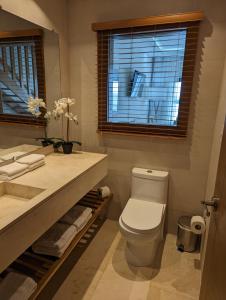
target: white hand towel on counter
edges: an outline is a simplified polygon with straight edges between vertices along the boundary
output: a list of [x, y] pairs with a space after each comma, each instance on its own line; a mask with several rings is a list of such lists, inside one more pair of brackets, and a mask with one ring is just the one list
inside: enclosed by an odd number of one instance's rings
[[29, 298], [37, 288], [37, 284], [32, 278], [22, 274], [13, 272], [9, 272], [0, 284], [0, 299], [5, 300], [25, 300], [29, 299]]
[[18, 152], [14, 152], [1, 156], [0, 155], [0, 159], [4, 161], [15, 158], [16, 160], [16, 158], [21, 156], [22, 155], [26, 154], [28, 152], [16, 151]]
[[35, 170], [35, 169], [40, 167], [44, 165], [45, 165], [45, 161], [43, 160], [44, 161], [40, 161], [35, 163], [31, 165], [28, 165], [28, 170], [30, 171]]
[[61, 223], [56, 223], [42, 236], [33, 244], [32, 248], [35, 253], [37, 253], [54, 256], [59, 257], [61, 257], [77, 233], [77, 228], [74, 226]]
[[31, 171], [35, 169], [44, 165], [45, 163], [45, 155], [41, 154], [32, 154], [21, 158], [17, 160], [18, 163], [23, 164], [27, 164], [28, 166], [28, 170]]
[[65, 223], [71, 225], [75, 225], [79, 231], [80, 229], [83, 225], [84, 228], [84, 222], [88, 223], [91, 215], [92, 218], [92, 209], [88, 207], [85, 207], [80, 205], [76, 205], [67, 213], [60, 219], [60, 222]]
[[0, 180], [6, 180], [3, 178], [8, 178], [8, 180], [15, 178], [22, 175], [23, 174], [28, 170], [28, 166], [24, 164], [25, 165], [20, 164], [16, 162], [14, 162], [7, 165], [1, 166], [0, 169]]
[[0, 173], [0, 181], [10, 181], [25, 174], [26, 172], [27, 174], [28, 169], [25, 169], [25, 170], [16, 174], [12, 176], [8, 176], [3, 174], [2, 176]]

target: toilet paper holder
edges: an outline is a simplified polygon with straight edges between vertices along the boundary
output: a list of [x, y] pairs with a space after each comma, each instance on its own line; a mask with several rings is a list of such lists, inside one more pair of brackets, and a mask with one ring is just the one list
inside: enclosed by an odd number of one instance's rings
[[212, 209], [215, 211], [216, 211], [218, 207], [218, 203], [220, 199], [217, 197], [213, 196], [210, 201], [205, 201], [207, 200], [201, 201], [202, 206], [203, 204], [207, 210], [208, 214], [209, 216], [210, 214], [210, 213], [208, 209], [209, 206], [214, 208]]

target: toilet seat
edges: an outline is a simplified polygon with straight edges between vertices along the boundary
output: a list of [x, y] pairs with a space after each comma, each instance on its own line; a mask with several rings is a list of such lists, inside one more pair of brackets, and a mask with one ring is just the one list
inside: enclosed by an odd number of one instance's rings
[[151, 233], [159, 227], [162, 221], [162, 217], [164, 213], [165, 208], [165, 204], [156, 203], [156, 202], [147, 201], [139, 199], [130, 198], [127, 203], [123, 211], [121, 216], [121, 220], [124, 226], [128, 229], [136, 233], [144, 233], [146, 234]]

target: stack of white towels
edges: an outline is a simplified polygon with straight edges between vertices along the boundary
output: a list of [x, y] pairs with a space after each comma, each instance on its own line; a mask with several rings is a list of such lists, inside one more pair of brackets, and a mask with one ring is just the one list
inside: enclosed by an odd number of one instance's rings
[[9, 272], [0, 284], [0, 299], [5, 300], [26, 300], [30, 298], [30, 297], [36, 289], [37, 287], [37, 283], [30, 277], [19, 273], [13, 272]]
[[44, 165], [45, 163], [45, 155], [41, 154], [32, 154], [28, 155], [18, 159], [17, 160], [16, 162], [22, 164], [22, 165], [26, 165], [28, 169], [28, 171], [31, 171], [39, 167]]
[[[32, 154], [16, 159], [17, 160], [16, 161], [6, 165], [0, 167], [0, 180], [3, 181], [8, 181], [20, 176], [39, 167], [44, 165], [45, 163], [45, 155], [41, 154]], [[15, 159], [15, 154], [14, 152], [14, 156], [12, 152], [11, 157]]]
[[83, 229], [92, 217], [92, 209], [87, 207], [79, 206], [81, 205], [76, 205], [66, 214], [42, 236], [35, 242], [32, 248], [35, 253], [53, 256], [57, 257], [61, 257], [70, 244], [77, 233]]

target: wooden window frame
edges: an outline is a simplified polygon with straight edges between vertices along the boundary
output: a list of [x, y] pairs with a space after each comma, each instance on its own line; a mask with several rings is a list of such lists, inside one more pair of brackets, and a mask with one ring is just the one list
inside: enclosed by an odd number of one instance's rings
[[[125, 134], [146, 135], [181, 138], [185, 138], [187, 133], [190, 105], [192, 93], [192, 87], [195, 65], [200, 21], [203, 20], [204, 16], [202, 12], [194, 12], [190, 13], [172, 15], [160, 16], [138, 19], [97, 23], [92, 24], [92, 29], [97, 32], [98, 71], [98, 131], [102, 133]], [[177, 126], [146, 125], [125, 123], [112, 123], [107, 121], [108, 109], [108, 67], [109, 35], [120, 33], [131, 33], [131, 28], [133, 32], [156, 30], [163, 30], [180, 29], [185, 27], [187, 31], [186, 40], [186, 44], [183, 67], [182, 78], [182, 84], [178, 117]], [[105, 60], [103, 64], [103, 55]]]
[[[18, 39], [21, 41], [25, 41], [29, 40], [34, 42], [35, 46], [36, 62], [37, 75], [38, 95], [39, 98], [46, 99], [45, 73], [44, 60], [43, 32], [43, 30], [39, 29], [31, 29], [27, 30], [10, 31], [0, 32], [0, 41], [18, 41]], [[0, 112], [0, 123], [15, 124], [19, 124], [30, 125], [40, 127], [45, 127], [47, 123], [45, 117], [44, 119], [43, 113], [39, 118], [32, 116], [27, 115], [1, 114]]]

